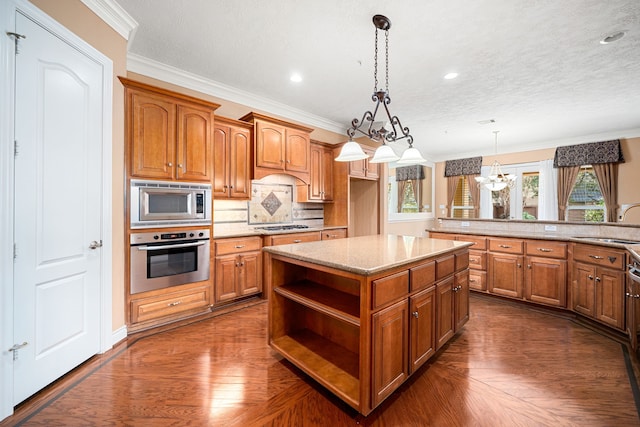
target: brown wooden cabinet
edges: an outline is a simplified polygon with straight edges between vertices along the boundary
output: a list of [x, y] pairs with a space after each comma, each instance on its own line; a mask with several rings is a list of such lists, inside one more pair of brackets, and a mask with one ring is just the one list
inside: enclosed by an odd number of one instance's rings
[[357, 178], [369, 179], [374, 180], [378, 180], [380, 176], [379, 167], [378, 163], [370, 163], [370, 159], [374, 156], [375, 150], [364, 147], [362, 147], [364, 152], [371, 157], [365, 159], [354, 161], [349, 162], [349, 176]]
[[490, 293], [520, 299], [523, 297], [523, 270], [524, 256], [522, 255], [524, 251], [524, 242], [520, 240], [499, 238], [490, 238], [489, 242], [488, 289]]
[[407, 299], [394, 304], [372, 315], [372, 353], [373, 357], [372, 364], [372, 392], [373, 396], [372, 405], [377, 406], [403, 383], [409, 375], [408, 364], [409, 358], [407, 353], [409, 348], [408, 325], [409, 320]]
[[469, 272], [467, 269], [455, 274], [454, 281], [454, 289], [453, 287], [454, 304], [453, 308], [454, 314], [454, 332], [459, 331], [468, 321], [470, 316], [469, 295]]
[[411, 315], [409, 328], [410, 332], [410, 373], [414, 372], [428, 360], [436, 352], [435, 343], [436, 307], [436, 288], [432, 286], [410, 297], [409, 302], [409, 310]]
[[327, 229], [322, 231], [321, 234], [321, 240], [328, 240], [333, 239], [346, 238], [347, 236], [347, 229], [345, 228], [338, 228], [336, 229]]
[[213, 148], [212, 137], [214, 118], [213, 114], [219, 105], [120, 77], [121, 81], [125, 87], [125, 117], [127, 153], [128, 153], [127, 172], [130, 177], [155, 179], [211, 182], [213, 175]]
[[214, 243], [215, 247], [214, 264], [215, 279], [214, 284], [214, 300], [216, 304], [230, 301], [244, 296], [256, 294], [262, 292], [262, 255], [260, 251], [262, 244], [260, 237], [247, 237], [242, 238], [217, 239]]
[[333, 165], [334, 161], [333, 148], [317, 142], [312, 141], [310, 147], [310, 181], [308, 185], [303, 187], [306, 194], [299, 194], [298, 201], [321, 202], [333, 201]]
[[218, 116], [215, 121], [213, 143], [214, 170], [213, 187], [213, 198], [251, 199], [252, 152], [253, 147], [252, 132], [253, 126], [245, 122], [224, 118]]
[[572, 306], [573, 310], [619, 330], [625, 330], [625, 309], [624, 311], [626, 253], [620, 250], [592, 245], [580, 244], [574, 244], [574, 261], [572, 288]]
[[305, 232], [282, 234], [274, 235], [270, 235], [264, 236], [264, 246], [269, 246], [308, 242], [317, 241], [321, 240], [320, 232], [316, 231], [312, 231], [310, 232]]
[[449, 339], [453, 337], [455, 331], [454, 308], [454, 277], [453, 276], [441, 281], [436, 284], [436, 335], [435, 339], [436, 343], [436, 350], [440, 349]]
[[244, 116], [240, 120], [252, 123], [254, 127], [254, 176], [257, 180], [273, 173], [283, 173], [291, 175], [309, 184], [310, 160], [310, 133], [313, 129], [280, 120], [252, 112]]

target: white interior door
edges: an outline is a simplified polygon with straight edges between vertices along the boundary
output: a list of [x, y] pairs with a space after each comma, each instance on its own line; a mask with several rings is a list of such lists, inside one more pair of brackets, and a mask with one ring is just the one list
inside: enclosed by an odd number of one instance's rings
[[19, 42], [19, 51], [16, 56], [15, 135], [18, 146], [15, 161], [15, 220], [14, 237], [17, 255], [14, 266], [14, 339], [17, 346], [27, 343], [14, 352], [14, 403], [20, 402], [100, 351], [100, 318], [101, 265], [100, 248], [90, 249], [91, 241], [101, 242], [102, 189], [102, 67], [95, 61], [21, 14], [16, 14], [16, 32], [27, 37]]

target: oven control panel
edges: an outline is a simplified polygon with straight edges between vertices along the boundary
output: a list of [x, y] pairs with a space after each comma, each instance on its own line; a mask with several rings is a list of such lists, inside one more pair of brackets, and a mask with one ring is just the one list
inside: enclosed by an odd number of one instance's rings
[[190, 240], [206, 240], [210, 239], [210, 229], [198, 229], [200, 230], [176, 231], [163, 230], [162, 232], [154, 232], [132, 233], [130, 237], [130, 244], [134, 245], [163, 242], [170, 242]]

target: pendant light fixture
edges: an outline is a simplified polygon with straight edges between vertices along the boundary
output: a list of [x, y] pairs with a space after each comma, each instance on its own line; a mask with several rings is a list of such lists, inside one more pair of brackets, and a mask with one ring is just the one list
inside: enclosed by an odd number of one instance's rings
[[[496, 160], [495, 160], [491, 167], [488, 177], [476, 177], [477, 185], [482, 188], [492, 191], [499, 191], [507, 187], [514, 188], [517, 176], [512, 174], [505, 174], [502, 172], [500, 163]], [[497, 136], [500, 131], [493, 131], [495, 138], [495, 153], [497, 156]]]
[[[389, 19], [382, 15], [375, 15], [372, 20], [375, 27], [374, 83], [374, 92], [371, 99], [376, 103], [373, 112], [367, 110], [360, 120], [354, 118], [351, 123], [351, 127], [346, 131], [349, 138], [348, 142], [344, 145], [336, 161], [349, 161], [365, 159], [369, 157], [353, 139], [357, 132], [381, 144], [377, 149], [373, 157], [369, 162], [374, 163], [383, 163], [396, 162], [404, 165], [425, 163], [426, 161], [417, 149], [412, 146], [413, 140], [408, 127], [403, 127], [398, 117], [391, 115], [388, 106], [391, 102], [388, 91], [389, 73], [389, 43], [388, 34], [391, 23]], [[385, 34], [385, 89], [379, 89], [377, 73], [378, 67], [378, 30], [383, 30]], [[393, 149], [385, 143], [399, 141], [406, 138], [409, 148], [403, 152], [402, 157], [397, 156]], [[375, 119], [381, 105], [386, 115], [386, 121], [377, 129]]]

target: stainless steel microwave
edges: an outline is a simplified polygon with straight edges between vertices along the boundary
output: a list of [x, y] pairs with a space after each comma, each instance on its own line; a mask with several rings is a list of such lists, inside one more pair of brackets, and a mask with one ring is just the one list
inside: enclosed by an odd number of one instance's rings
[[211, 185], [198, 183], [131, 180], [130, 195], [131, 228], [166, 227], [173, 227], [181, 225], [210, 225], [212, 220], [211, 214], [212, 198]]

